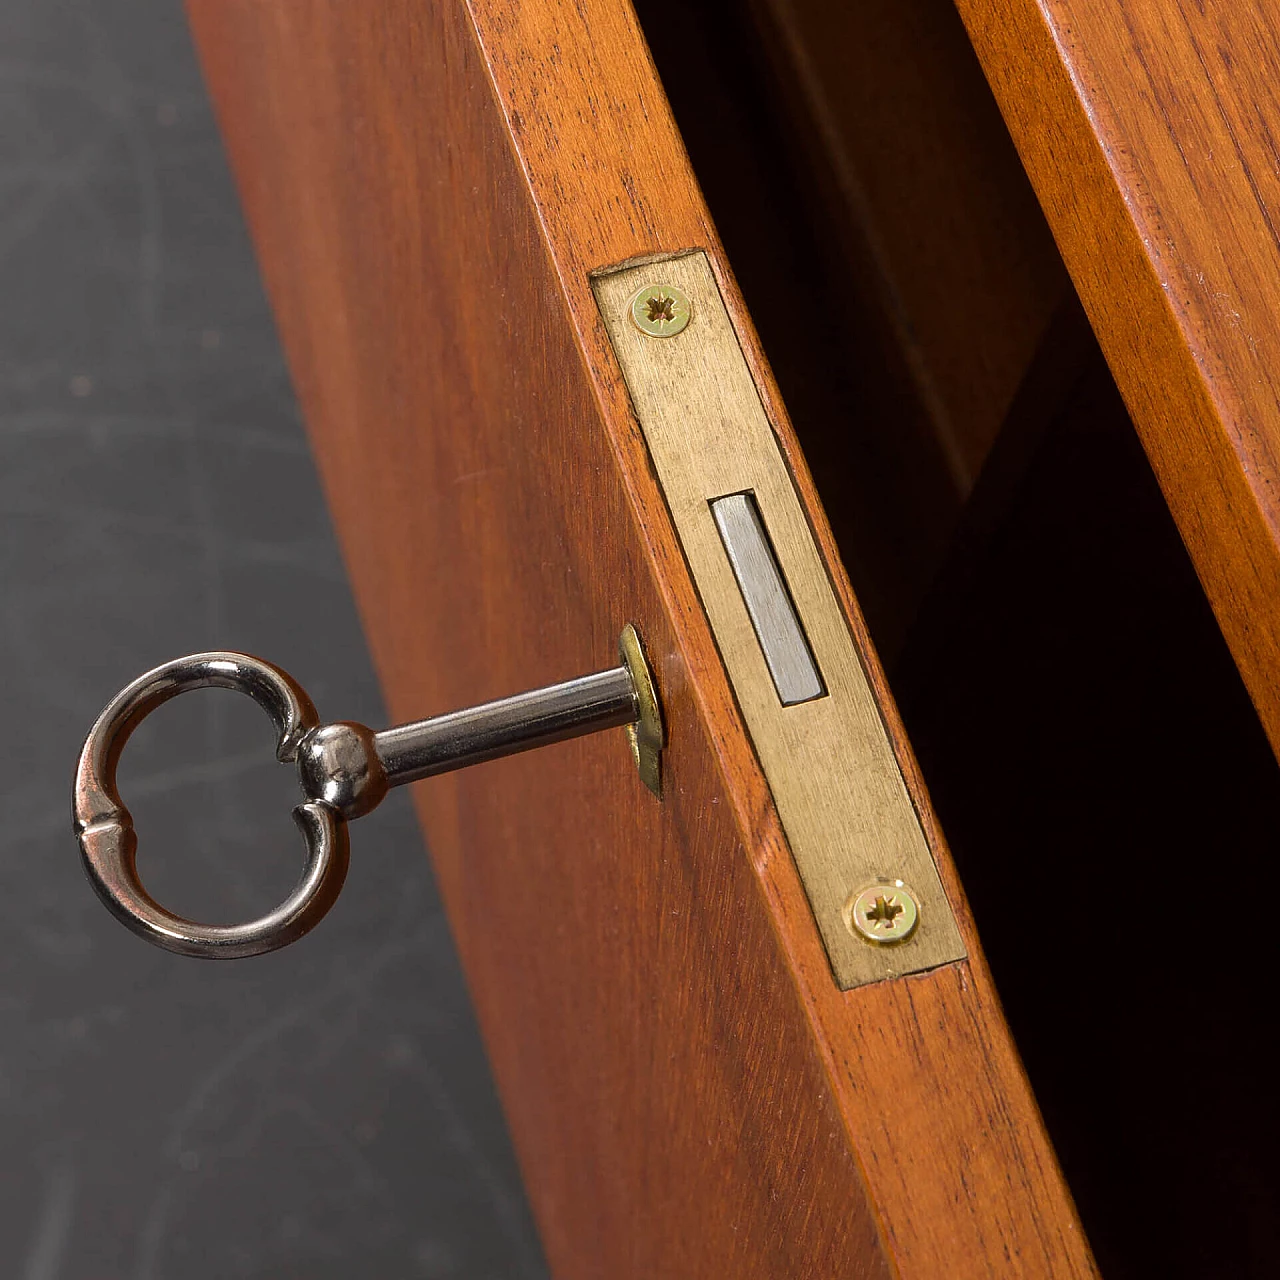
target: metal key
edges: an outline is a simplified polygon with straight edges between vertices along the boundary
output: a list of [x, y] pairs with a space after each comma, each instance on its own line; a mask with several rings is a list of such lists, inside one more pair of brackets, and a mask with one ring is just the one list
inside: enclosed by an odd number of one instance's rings
[[[552, 743], [616, 727], [626, 727], [643, 782], [660, 795], [660, 759], [665, 733], [654, 682], [636, 630], [628, 623], [619, 640], [619, 667], [463, 710], [378, 731], [348, 721], [322, 725], [311, 699], [292, 677], [276, 666], [241, 652], [215, 651], [177, 659], [145, 673], [115, 696], [92, 727], [79, 757], [73, 796], [74, 826], [89, 879], [109, 910], [133, 932], [164, 949], [198, 957], [240, 957], [264, 953], [291, 943], [313, 928], [335, 902], [345, 878], [349, 853], [347, 822], [373, 811], [392, 787]], [[278, 732], [277, 759], [296, 763], [305, 800], [292, 811], [308, 849], [301, 882], [275, 910], [256, 920], [232, 926], [201, 925], [166, 910], [147, 894], [136, 873], [136, 833], [114, 782], [117, 763], [129, 736], [146, 715], [177, 694], [200, 687], [222, 687], [246, 693], [268, 712]]]

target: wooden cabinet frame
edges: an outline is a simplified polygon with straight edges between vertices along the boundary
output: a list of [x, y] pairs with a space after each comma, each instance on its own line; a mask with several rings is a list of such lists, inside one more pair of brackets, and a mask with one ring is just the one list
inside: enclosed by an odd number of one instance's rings
[[[657, 670], [670, 736], [663, 803], [640, 788], [624, 750], [574, 742], [420, 786], [417, 800], [550, 1262], [559, 1277], [1068, 1277], [1096, 1270], [1001, 1011], [972, 920], [810, 475], [630, 6], [622, 0], [287, 0], [190, 0], [192, 20], [388, 703], [397, 719], [460, 705], [607, 664], [622, 623], [637, 623]], [[1275, 534], [1275, 259], [1268, 209], [1276, 172], [1255, 162], [1268, 89], [1210, 64], [1206, 50], [1241, 40], [1278, 45], [1258, 14], [1189, 15], [1149, 2], [1107, 7], [1098, 0], [960, 0], [961, 15], [1273, 743], [1280, 743], [1280, 563]], [[970, 956], [965, 962], [851, 991], [839, 991], [655, 476], [591, 288], [591, 273], [637, 257], [705, 250], [853, 633]], [[1027, 302], [1052, 339], [1051, 305]]]

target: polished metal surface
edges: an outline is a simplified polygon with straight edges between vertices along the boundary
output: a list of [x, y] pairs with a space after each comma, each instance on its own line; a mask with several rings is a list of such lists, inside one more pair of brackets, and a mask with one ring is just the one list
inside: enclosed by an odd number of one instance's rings
[[787, 706], [809, 701], [825, 694], [823, 683], [759, 514], [757, 503], [751, 493], [739, 493], [712, 500], [711, 509], [781, 703]]
[[619, 667], [444, 715], [383, 730], [374, 736], [373, 743], [384, 770], [388, 786], [395, 786], [577, 736], [636, 722], [639, 707], [628, 667]]
[[[349, 721], [321, 725], [309, 697], [287, 673], [255, 657], [226, 651], [199, 654], [170, 662], [139, 677], [114, 698], [94, 724], [80, 754], [73, 796], [74, 826], [91, 883], [113, 914], [137, 934], [170, 951], [206, 958], [256, 955], [289, 944], [315, 926], [337, 899], [348, 865], [347, 821], [373, 811], [391, 787], [609, 728], [627, 726], [642, 779], [657, 795], [664, 732], [653, 680], [635, 629], [628, 624], [620, 640], [621, 666], [565, 682], [379, 732]], [[279, 734], [277, 759], [296, 763], [305, 800], [293, 811], [309, 852], [302, 879], [285, 901], [267, 916], [236, 926], [203, 925], [168, 912], [150, 897], [136, 876], [136, 832], [115, 784], [116, 765], [129, 736], [147, 714], [181, 692], [213, 685], [247, 694], [268, 712]]]
[[308, 696], [288, 674], [259, 658], [220, 650], [175, 660], [145, 673], [119, 693], [104, 710], [90, 732], [79, 757], [73, 796], [73, 819], [88, 877], [106, 906], [131, 930], [157, 945], [182, 954], [207, 957], [242, 957], [274, 950], [306, 934], [335, 902], [347, 872], [348, 848], [344, 821], [329, 805], [308, 801], [293, 811], [307, 847], [307, 861], [300, 883], [275, 910], [257, 920], [234, 926], [202, 925], [171, 913], [155, 902], [141, 885], [136, 872], [136, 837], [130, 813], [120, 798], [115, 781], [116, 764], [129, 737], [144, 717], [174, 696], [197, 687], [221, 687], [245, 693], [266, 710], [278, 732], [277, 758], [284, 763], [295, 761], [302, 741], [317, 727], [318, 715]]

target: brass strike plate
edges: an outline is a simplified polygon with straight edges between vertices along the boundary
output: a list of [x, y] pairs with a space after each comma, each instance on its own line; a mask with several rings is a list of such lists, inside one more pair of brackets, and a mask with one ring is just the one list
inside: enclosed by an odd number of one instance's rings
[[[838, 983], [842, 989], [930, 969], [966, 957], [966, 952], [849, 631], [704, 252], [596, 272], [592, 285], [681, 543], [768, 783]], [[770, 631], [760, 614], [770, 607], [786, 624], [787, 597], [821, 678], [819, 694], [786, 704], [776, 679], [780, 661], [765, 660]], [[734, 495], [751, 495], [755, 507], [743, 527], [763, 526], [752, 555], [773, 555], [771, 599], [748, 610], [740, 555], [732, 562], [723, 516], [719, 527], [711, 504]]]

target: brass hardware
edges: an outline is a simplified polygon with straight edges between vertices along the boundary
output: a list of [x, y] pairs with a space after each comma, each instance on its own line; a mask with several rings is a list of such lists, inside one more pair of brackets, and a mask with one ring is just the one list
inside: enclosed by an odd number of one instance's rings
[[691, 305], [688, 297], [681, 289], [665, 284], [644, 286], [630, 300], [629, 308], [632, 319], [637, 327], [647, 335], [658, 337], [672, 337], [682, 332], [688, 325], [691, 315]]
[[903, 943], [913, 934], [919, 921], [919, 908], [914, 896], [901, 880], [874, 883], [853, 895], [846, 904], [843, 915], [846, 926], [860, 937], [879, 945]]
[[[928, 969], [964, 958], [966, 953], [857, 650], [704, 252], [595, 273], [593, 288], [675, 527], [745, 722], [767, 780], [837, 981], [843, 989]], [[717, 498], [750, 493], [826, 694], [785, 706], [776, 686], [711, 506]], [[868, 885], [892, 873], [910, 884], [918, 923], [896, 946], [869, 946], [843, 919], [851, 886]], [[634, 310], [661, 271], [661, 293], [684, 296], [696, 318], [676, 341], [652, 342]]]
[[628, 622], [619, 637], [619, 650], [622, 661], [630, 673], [639, 716], [625, 728], [642, 782], [656, 797], [661, 798], [661, 755], [665, 742], [664, 725], [650, 666], [646, 660], [639, 635], [635, 627]]

